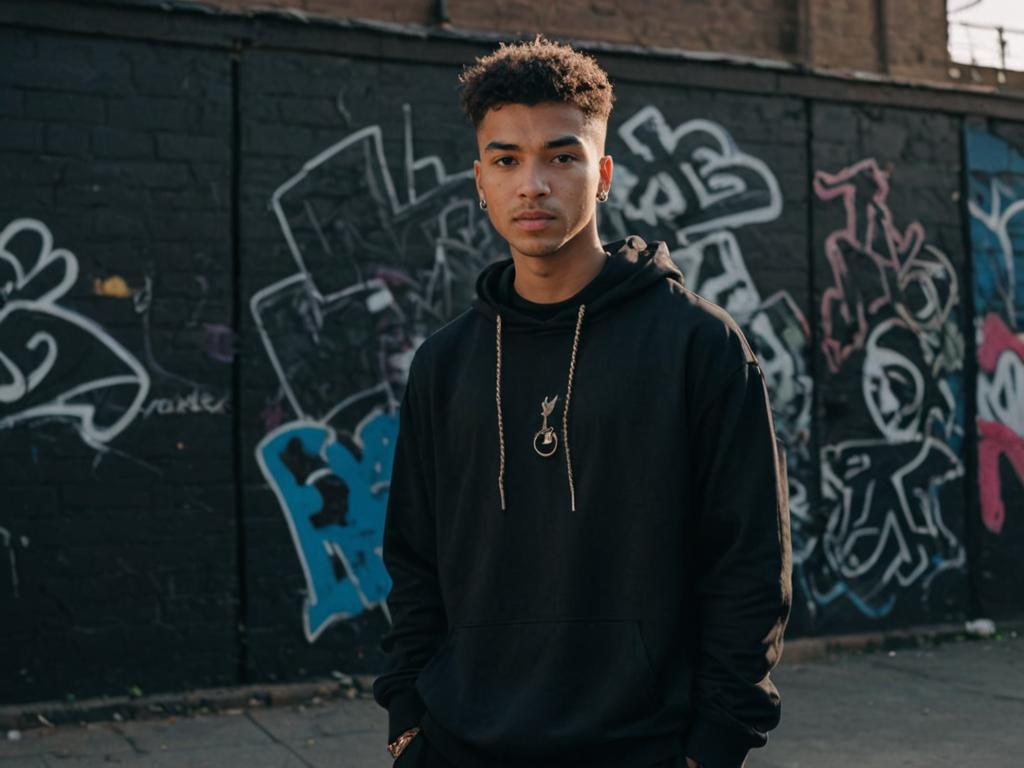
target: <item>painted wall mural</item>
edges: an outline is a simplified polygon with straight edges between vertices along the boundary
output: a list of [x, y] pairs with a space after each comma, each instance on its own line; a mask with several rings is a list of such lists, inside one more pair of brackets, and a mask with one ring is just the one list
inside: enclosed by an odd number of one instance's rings
[[238, 683], [239, 554], [236, 522], [232, 376], [234, 371], [231, 226], [231, 62], [224, 52], [108, 36], [74, 35], [0, 24], [0, 255], [0, 649], [0, 703], [124, 695], [134, 684], [149, 693]]
[[601, 230], [606, 240], [640, 232], [647, 240], [666, 240], [690, 290], [725, 308], [740, 325], [759, 357], [771, 397], [777, 432], [787, 451], [791, 516], [796, 519], [808, 519], [810, 503], [806, 484], [813, 472], [810, 442], [813, 383], [807, 364], [810, 339], [809, 325], [792, 293], [782, 290], [763, 295], [741, 248], [740, 230], [777, 221], [783, 210], [783, 197], [777, 177], [765, 161], [743, 151], [723, 125], [700, 117], [673, 126], [655, 105], [640, 108], [613, 131], [623, 146], [614, 146], [615, 172], [609, 203], [602, 208]]
[[[131, 301], [142, 330], [141, 360], [96, 321], [62, 303], [79, 278], [79, 260], [68, 248], [54, 248], [53, 236], [45, 222], [24, 217], [10, 222], [0, 233], [0, 425], [0, 431], [17, 425], [57, 421], [71, 424], [83, 442], [99, 452], [114, 451], [112, 444], [138, 418], [175, 415], [227, 415], [229, 408], [229, 396], [200, 381], [170, 371], [159, 362], [154, 351], [150, 320], [153, 309], [154, 279], [147, 275], [141, 288], [134, 289], [120, 276], [93, 279], [93, 295]], [[233, 331], [221, 324], [204, 324], [206, 356], [221, 364], [231, 364]], [[206, 279], [196, 275], [198, 297], [189, 324], [195, 325], [205, 303]], [[161, 397], [153, 396], [153, 382], [170, 385], [176, 393]]]
[[[331, 624], [377, 607], [384, 612], [390, 581], [381, 561], [384, 516], [397, 428], [397, 410], [414, 352], [425, 337], [467, 307], [477, 273], [501, 251], [485, 214], [479, 210], [471, 171], [448, 173], [439, 156], [417, 157], [413, 149], [412, 108], [404, 107], [405, 172], [396, 183], [383, 150], [384, 129], [377, 125], [357, 130], [313, 157], [276, 190], [270, 203], [296, 268], [296, 273], [255, 293], [250, 307], [269, 360], [279, 380], [289, 420], [274, 427], [259, 444], [255, 455], [285, 514], [306, 581], [307, 593], [302, 618], [306, 638], [312, 643]], [[349, 387], [335, 385], [339, 366], [346, 368]]]
[[0, 430], [22, 423], [56, 420], [72, 423], [83, 441], [99, 450], [122, 433], [139, 414], [150, 388], [149, 374], [136, 357], [93, 320], [62, 305], [61, 300], [78, 279], [79, 267], [75, 254], [64, 248], [55, 248], [50, 228], [35, 218], [14, 219], [0, 233], [0, 393]]
[[1001, 581], [1008, 578], [1018, 583], [1024, 572], [1016, 563], [1024, 543], [1024, 274], [1024, 149], [978, 124], [964, 129], [968, 158], [970, 232], [974, 264], [974, 296], [977, 367], [977, 416], [978, 506], [984, 530], [979, 542], [978, 560], [985, 563], [983, 570], [990, 577], [977, 580], [980, 599], [998, 613], [1005, 608], [1000, 604], [1013, 603]]
[[[257, 446], [257, 459], [285, 514], [307, 585], [302, 624], [308, 641], [314, 642], [329, 625], [377, 607], [382, 610], [390, 584], [380, 558], [397, 407], [412, 355], [423, 338], [468, 305], [476, 275], [489, 260], [506, 254], [477, 205], [471, 171], [448, 175], [439, 157], [418, 158], [414, 152], [410, 107], [404, 107], [405, 191], [400, 193], [384, 156], [382, 127], [361, 128], [315, 156], [274, 192], [271, 206], [296, 267], [295, 274], [261, 290], [251, 300], [251, 310], [293, 420], [276, 426]], [[739, 150], [725, 128], [709, 120], [693, 120], [671, 129], [656, 106], [639, 110], [617, 129], [631, 154], [618, 158], [612, 200], [602, 211], [601, 234], [607, 241], [640, 230], [651, 239], [665, 237], [691, 288], [728, 309], [746, 329], [760, 353], [778, 411], [780, 437], [794, 448], [789, 461], [807, 465], [811, 385], [805, 362], [809, 328], [795, 301], [784, 291], [761, 297], [745, 263], [734, 230], [778, 218], [783, 203], [778, 181], [764, 162]], [[360, 356], [373, 381], [368, 387], [346, 392], [316, 386], [318, 361], [324, 363], [320, 373]], [[808, 498], [798, 471], [792, 473], [792, 505], [803, 512]], [[373, 329], [355, 345], [344, 343], [359, 328]], [[425, 170], [432, 178], [425, 187], [418, 177]], [[338, 430], [352, 438], [340, 444]]]
[[834, 172], [819, 170], [814, 177], [814, 192], [821, 205], [841, 208], [844, 223], [825, 238], [824, 251], [829, 268], [820, 304], [821, 352], [825, 365], [821, 386], [826, 389], [850, 385], [845, 414], [832, 422], [833, 430], [860, 434], [824, 444], [820, 451], [822, 501], [827, 522], [823, 530], [799, 531], [802, 544], [795, 577], [817, 612], [828, 612], [843, 603], [870, 619], [890, 615], [901, 596], [918, 587], [925, 602], [932, 581], [948, 570], [963, 570], [967, 564], [957, 518], [951, 523], [940, 499], [943, 486], [963, 475], [962, 380], [964, 341], [958, 328], [959, 282], [950, 258], [931, 243], [920, 220], [901, 221], [890, 206], [890, 181], [875, 159], [867, 158]]
[[[1024, 274], [1024, 176], [1024, 154], [1004, 140], [984, 130], [968, 130], [967, 137], [971, 165], [969, 209], [972, 243], [975, 259], [974, 301], [977, 320], [978, 380], [979, 481], [982, 519], [988, 529], [997, 535], [1003, 529], [1007, 510], [1000, 479], [999, 464], [1001, 459], [1007, 460], [1019, 480], [1024, 483]], [[1011, 506], [1020, 509], [1020, 499]]]

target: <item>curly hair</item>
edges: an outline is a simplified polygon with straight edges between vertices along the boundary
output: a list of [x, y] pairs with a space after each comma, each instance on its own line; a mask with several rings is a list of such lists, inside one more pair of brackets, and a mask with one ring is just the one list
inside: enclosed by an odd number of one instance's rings
[[544, 102], [568, 103], [580, 109], [588, 121], [595, 119], [608, 120], [614, 98], [612, 86], [606, 73], [593, 57], [575, 50], [570, 46], [545, 39], [539, 35], [533, 41], [499, 45], [498, 49], [484, 57], [478, 57], [473, 65], [467, 65], [460, 76], [462, 109], [477, 128], [489, 109], [510, 103], [531, 106]]

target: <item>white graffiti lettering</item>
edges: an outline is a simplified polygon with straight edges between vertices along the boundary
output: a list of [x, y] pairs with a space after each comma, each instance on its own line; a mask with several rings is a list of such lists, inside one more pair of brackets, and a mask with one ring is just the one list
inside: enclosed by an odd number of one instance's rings
[[33, 219], [16, 219], [0, 232], [0, 424], [0, 429], [35, 421], [55, 419], [74, 423], [83, 441], [98, 448], [121, 434], [138, 415], [149, 390], [150, 378], [136, 358], [95, 322], [58, 304], [78, 278], [78, 260], [69, 250], [53, 247], [53, 237], [44, 222]]

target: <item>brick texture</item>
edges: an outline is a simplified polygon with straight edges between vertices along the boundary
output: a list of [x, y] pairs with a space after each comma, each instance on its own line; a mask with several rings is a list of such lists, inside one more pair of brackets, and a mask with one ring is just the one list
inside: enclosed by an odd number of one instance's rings
[[[451, 0], [445, 4], [449, 24], [457, 28], [524, 36], [541, 33], [555, 37], [731, 54], [804, 63], [823, 68], [872, 72], [911, 79], [947, 81], [946, 20], [944, 0], [651, 0], [639, 8], [626, 0], [563, 0], [555, 4], [518, 0], [501, 4], [482, 0]], [[289, 8], [326, 17], [370, 19], [389, 22], [440, 25], [437, 3], [374, 3], [357, 0], [213, 0], [213, 4], [233, 12]]]
[[[0, 323], [0, 350], [22, 371], [40, 370], [29, 339], [39, 332], [55, 355], [47, 376], [0, 409], [0, 481], [4, 489], [0, 515], [0, 593], [3, 700], [12, 701], [126, 692], [134, 684], [149, 692], [236, 680], [238, 594], [230, 418], [230, 366], [208, 355], [212, 326], [231, 325], [230, 176], [230, 63], [223, 55], [195, 50], [0, 29], [0, 187], [0, 230], [5, 231], [4, 255], [14, 254], [18, 268], [0, 259], [3, 302], [19, 302]], [[192, 394], [223, 404], [215, 413], [193, 412], [188, 402]], [[72, 399], [82, 410], [62, 409], [58, 403], [79, 388], [88, 389]], [[40, 406], [49, 416], [25, 417]], [[56, 262], [33, 274], [45, 259]]]
[[[457, 106], [457, 64], [422, 64], [337, 51], [317, 54], [240, 44], [237, 50], [3, 27], [0, 35], [0, 350], [22, 378], [0, 379], [0, 610], [0, 702], [171, 689], [379, 670], [384, 616], [378, 545], [397, 403], [409, 354], [421, 339], [467, 306], [478, 269], [506, 250], [477, 204], [471, 175], [475, 136]], [[1024, 611], [1009, 575], [1022, 555], [1018, 523], [984, 540], [985, 562], [1004, 565], [979, 577], [961, 554], [978, 526], [966, 406], [978, 371], [964, 348], [974, 331], [964, 298], [973, 256], [965, 250], [960, 133], [969, 115], [815, 100], [804, 93], [717, 87], [715, 79], [735, 68], [708, 64], [705, 87], [632, 78], [619, 84], [607, 142], [616, 167], [612, 198], [601, 208], [600, 229], [606, 240], [630, 233], [667, 242], [692, 287], [740, 320], [762, 361], [789, 467], [796, 570], [792, 634], [856, 631], [965, 618], [971, 579], [1008, 615]], [[728, 15], [718, 3], [652, 3], [662, 21], [638, 20], [620, 2], [572, 3], [539, 18], [556, 34], [790, 57], [807, 53], [796, 18], [809, 10], [820, 23], [808, 49], [834, 67], [882, 66], [873, 3], [834, 3], [830, 10], [764, 0]], [[488, 20], [480, 3], [450, 2], [455, 25], [535, 29], [524, 5], [507, 4]], [[433, 6], [310, 3], [302, 9], [367, 15], [429, 22]], [[887, 38], [889, 68], [930, 61], [930, 41], [906, 39], [906, 52]], [[1024, 121], [992, 128], [1019, 152]], [[993, 160], [983, 173], [1003, 179], [1005, 169]], [[1010, 503], [1021, 494], [1006, 475]]]

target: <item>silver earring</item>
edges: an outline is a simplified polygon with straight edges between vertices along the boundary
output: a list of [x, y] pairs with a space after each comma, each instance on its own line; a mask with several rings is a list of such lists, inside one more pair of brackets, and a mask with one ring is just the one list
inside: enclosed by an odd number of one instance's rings
[[607, 202], [609, 194], [607, 190], [602, 190], [597, 196], [598, 202], [603, 203]]
[[482, 197], [479, 201], [479, 206], [481, 210], [486, 211], [487, 209], [487, 204], [486, 202]]

